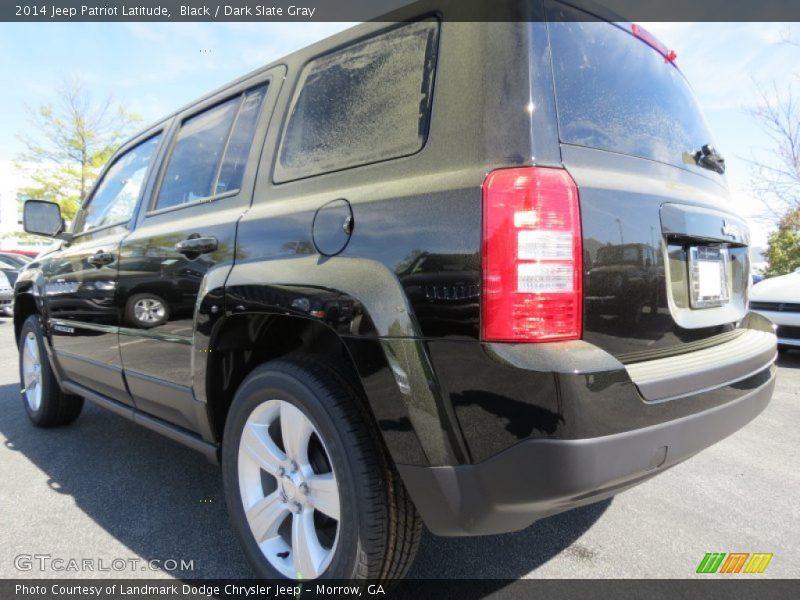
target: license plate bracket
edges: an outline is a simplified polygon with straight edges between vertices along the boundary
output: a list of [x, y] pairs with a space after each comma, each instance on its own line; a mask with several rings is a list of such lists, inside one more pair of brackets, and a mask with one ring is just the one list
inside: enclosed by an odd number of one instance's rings
[[728, 253], [726, 248], [707, 246], [691, 246], [689, 250], [689, 279], [691, 308], [700, 309], [718, 307], [727, 304], [730, 299], [727, 274], [728, 268]]

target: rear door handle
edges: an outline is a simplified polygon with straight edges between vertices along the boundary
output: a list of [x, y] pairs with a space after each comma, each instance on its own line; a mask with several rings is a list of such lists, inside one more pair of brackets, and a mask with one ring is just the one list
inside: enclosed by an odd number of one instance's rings
[[115, 261], [115, 254], [107, 252], [100, 250], [91, 256], [87, 259], [90, 264], [96, 267], [100, 267], [105, 266]]
[[207, 236], [209, 237], [191, 236], [187, 239], [179, 242], [175, 244], [175, 249], [180, 253], [186, 255], [197, 255], [209, 253], [218, 249], [218, 241], [215, 237]]

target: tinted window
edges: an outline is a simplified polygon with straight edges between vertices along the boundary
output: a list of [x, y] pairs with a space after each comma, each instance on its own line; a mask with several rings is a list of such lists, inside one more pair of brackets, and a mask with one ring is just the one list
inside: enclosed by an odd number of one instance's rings
[[559, 5], [548, 14], [551, 21], [549, 25], [557, 101], [560, 136], [563, 142], [622, 153], [674, 164], [695, 163], [682, 154], [699, 150], [702, 145], [713, 142], [695, 99], [683, 75], [658, 52], [627, 31], [608, 23], [590, 19], [586, 13]]
[[305, 68], [279, 153], [280, 159], [276, 171], [276, 180], [285, 181], [411, 154], [422, 148], [427, 135], [438, 30], [438, 22], [426, 21], [403, 26], [313, 61]]
[[241, 99], [237, 97], [185, 121], [180, 131], [161, 185], [157, 202], [157, 208], [164, 208], [196, 201], [212, 195], [212, 187], [218, 166], [234, 119]]
[[266, 88], [262, 86], [244, 95], [240, 95], [184, 121], [179, 132], [162, 180], [155, 209], [161, 209], [194, 202], [225, 192], [237, 190], [241, 184], [244, 169], [252, 142], [255, 126]]
[[260, 112], [260, 108], [266, 91], [266, 87], [261, 87], [246, 94], [231, 134], [215, 188], [215, 193], [219, 193], [240, 188], [251, 145], [256, 124]]
[[83, 231], [94, 228], [128, 221], [131, 217], [141, 193], [147, 171], [160, 139], [160, 135], [156, 135], [120, 156], [107, 171], [94, 193], [84, 213]]

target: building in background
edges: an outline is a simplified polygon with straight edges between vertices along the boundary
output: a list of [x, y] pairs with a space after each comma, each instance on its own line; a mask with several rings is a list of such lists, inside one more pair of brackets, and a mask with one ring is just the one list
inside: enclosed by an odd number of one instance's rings
[[0, 160], [0, 250], [6, 250], [32, 252], [38, 252], [48, 247], [52, 243], [46, 239], [25, 234], [22, 227], [23, 204], [26, 199], [20, 190], [30, 184], [30, 180], [17, 167], [14, 160]]

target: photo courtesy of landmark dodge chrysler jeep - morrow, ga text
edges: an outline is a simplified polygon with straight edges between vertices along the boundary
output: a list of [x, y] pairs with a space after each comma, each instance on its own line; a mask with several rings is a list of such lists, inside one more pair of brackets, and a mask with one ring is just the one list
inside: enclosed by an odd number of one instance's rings
[[748, 227], [730, 210], [723, 162], [673, 54], [645, 30], [595, 8], [595, 15], [558, 2], [530, 0], [514, 4], [527, 18], [480, 22], [448, 21], [449, 3], [412, 4], [395, 22], [369, 22], [300, 50], [200, 99], [143, 131], [116, 151], [66, 232], [57, 204], [31, 200], [25, 204], [25, 230], [59, 239], [59, 245], [23, 269], [15, 286], [14, 318], [25, 409], [35, 425], [67, 425], [89, 400], [204, 453], [221, 465], [228, 513], [249, 562], [260, 578], [402, 578], [414, 558], [423, 522], [434, 535], [463, 536], [517, 531], [546, 516], [610, 497], [686, 459], [744, 426], [766, 407], [774, 387], [776, 342], [770, 322], [748, 311]]

